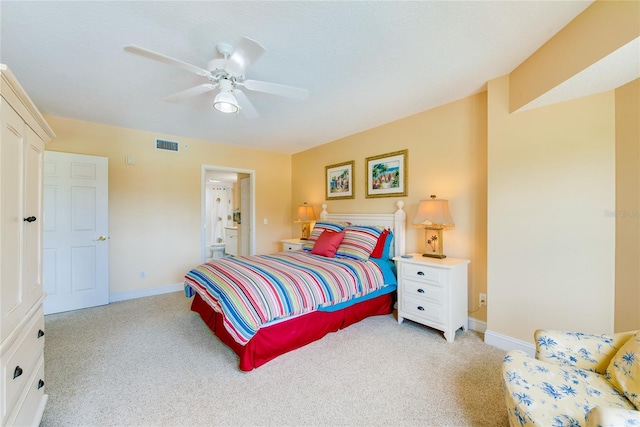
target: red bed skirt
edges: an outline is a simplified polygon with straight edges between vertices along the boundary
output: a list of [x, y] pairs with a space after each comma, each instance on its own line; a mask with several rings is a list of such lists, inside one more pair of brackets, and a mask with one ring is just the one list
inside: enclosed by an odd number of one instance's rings
[[191, 310], [199, 313], [205, 323], [221, 341], [231, 348], [240, 358], [239, 369], [243, 371], [250, 371], [285, 353], [303, 346], [321, 338], [330, 332], [338, 331], [371, 316], [388, 314], [392, 312], [395, 292], [378, 297], [355, 304], [344, 309], [332, 312], [316, 311], [260, 329], [257, 333], [246, 345], [242, 346], [234, 340], [224, 327], [221, 314], [215, 311], [196, 293], [191, 306]]

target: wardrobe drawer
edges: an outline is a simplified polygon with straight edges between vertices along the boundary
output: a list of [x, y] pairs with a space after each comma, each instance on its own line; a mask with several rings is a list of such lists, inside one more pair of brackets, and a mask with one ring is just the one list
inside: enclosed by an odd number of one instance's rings
[[32, 376], [29, 386], [28, 384], [29, 390], [27, 395], [21, 406], [13, 423], [16, 426], [26, 426], [33, 425], [40, 408], [44, 394], [44, 358], [42, 354], [36, 366], [36, 374]]
[[429, 266], [404, 263], [403, 262], [401, 275], [405, 279], [418, 280], [437, 284], [444, 284], [446, 281], [446, 272], [444, 269], [431, 267]]
[[2, 408], [2, 420], [7, 414], [7, 408], [13, 408], [19, 397], [26, 386], [29, 379], [33, 374], [37, 363], [39, 359], [43, 354], [44, 346], [44, 336], [38, 332], [44, 331], [44, 321], [42, 305], [36, 312], [31, 320], [27, 325], [23, 334], [2, 358], [0, 363], [4, 385]]

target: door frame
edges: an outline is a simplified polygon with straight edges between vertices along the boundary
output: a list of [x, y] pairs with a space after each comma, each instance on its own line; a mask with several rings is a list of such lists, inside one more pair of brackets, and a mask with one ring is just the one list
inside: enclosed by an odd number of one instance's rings
[[250, 179], [250, 202], [251, 206], [248, 214], [248, 218], [244, 217], [246, 213], [242, 212], [242, 217], [243, 221], [248, 220], [250, 228], [249, 245], [249, 255], [255, 255], [255, 170], [228, 167], [224, 166], [210, 165], [201, 164], [201, 257], [202, 263], [206, 262], [208, 255], [206, 244], [207, 243], [206, 232], [206, 191], [207, 187], [206, 176], [207, 171], [217, 171], [248, 174]]

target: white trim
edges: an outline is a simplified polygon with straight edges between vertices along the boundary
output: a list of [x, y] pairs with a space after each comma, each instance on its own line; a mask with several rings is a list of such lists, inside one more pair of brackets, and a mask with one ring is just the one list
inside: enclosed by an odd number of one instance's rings
[[[201, 263], [205, 263], [210, 254], [208, 253], [206, 231], [206, 197], [207, 181], [206, 174], [208, 170], [231, 172], [248, 174], [250, 181], [250, 204], [251, 204], [249, 216], [250, 233], [249, 242], [249, 255], [256, 255], [256, 226], [255, 215], [256, 179], [256, 171], [251, 169], [245, 169], [214, 165], [202, 164], [201, 167]], [[244, 211], [242, 215], [243, 220], [247, 220]]]
[[470, 329], [484, 334], [486, 331], [487, 327], [487, 323], [484, 321], [479, 320], [472, 317], [468, 317], [468, 329]]
[[506, 351], [513, 350], [520, 350], [524, 351], [532, 357], [536, 356], [535, 355], [535, 345], [530, 343], [526, 342], [504, 335], [488, 330], [485, 333], [484, 343], [485, 343]]
[[49, 398], [48, 394], [43, 394], [43, 395], [40, 400], [40, 402], [36, 411], [34, 415], [33, 424], [31, 425], [40, 425], [40, 422], [41, 423], [48, 399]]
[[[29, 97], [9, 68], [4, 64], [0, 64], [0, 78], [2, 81], [2, 97], [6, 99], [12, 107], [24, 120], [27, 120], [29, 126], [47, 143], [56, 137], [54, 132], [33, 102]], [[7, 89], [5, 91], [5, 83]]]
[[184, 283], [178, 283], [180, 284], [167, 285], [159, 287], [137, 290], [120, 292], [110, 293], [109, 296], [109, 303], [139, 298], [143, 297], [154, 296], [184, 290]]

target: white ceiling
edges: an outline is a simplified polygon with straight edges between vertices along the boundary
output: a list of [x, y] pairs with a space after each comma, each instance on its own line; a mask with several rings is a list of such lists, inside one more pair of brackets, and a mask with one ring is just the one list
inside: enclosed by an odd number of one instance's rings
[[[58, 116], [266, 150], [294, 153], [483, 91], [487, 81], [510, 72], [589, 5], [592, 1], [344, 1], [340, 2], [184, 1], [126, 1], [40, 2], [0, 1], [1, 34], [0, 61], [8, 65], [42, 113]], [[257, 40], [267, 52], [246, 71], [247, 78], [279, 83], [309, 89], [309, 99], [300, 101], [244, 90], [261, 115], [256, 119], [220, 113], [212, 109], [213, 92], [178, 104], [163, 101], [166, 96], [207, 81], [195, 74], [126, 52], [124, 46], [134, 44], [204, 68], [215, 55], [217, 42], [236, 43], [244, 36]]]

